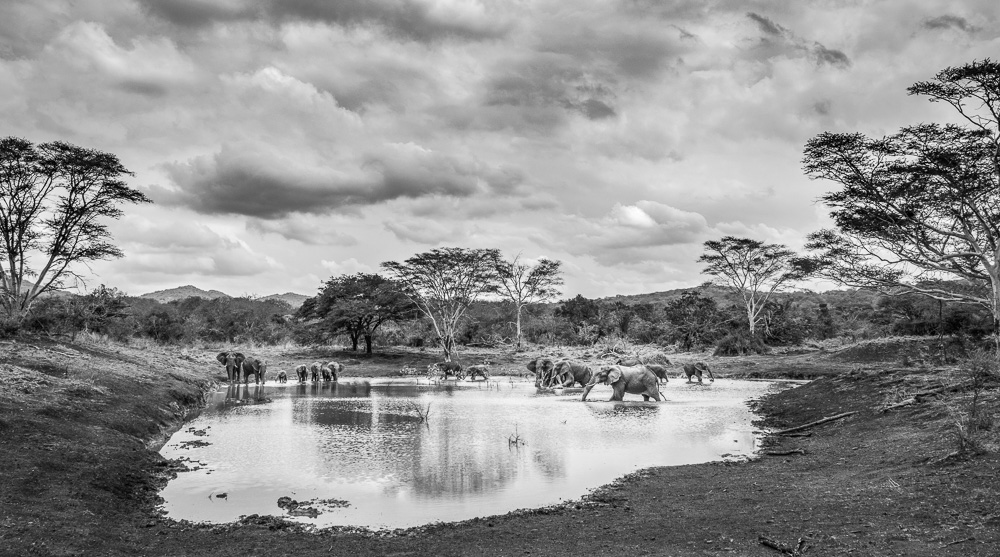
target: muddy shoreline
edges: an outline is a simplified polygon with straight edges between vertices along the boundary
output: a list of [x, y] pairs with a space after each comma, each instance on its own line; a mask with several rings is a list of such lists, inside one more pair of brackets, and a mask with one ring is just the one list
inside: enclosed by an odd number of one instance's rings
[[[779, 376], [785, 368], [822, 378], [755, 402], [762, 428], [784, 428], [852, 410], [857, 415], [813, 428], [807, 437], [766, 437], [763, 450], [798, 451], [784, 456], [762, 456], [743, 463], [721, 462], [641, 470], [600, 488], [578, 501], [461, 522], [390, 531], [347, 528], [313, 529], [271, 517], [249, 516], [228, 525], [206, 525], [167, 520], [157, 511], [158, 491], [175, 470], [149, 446], [197, 408], [220, 378], [207, 350], [179, 354], [173, 349], [54, 343], [40, 339], [16, 346], [0, 346], [0, 464], [5, 472], [0, 499], [0, 554], [9, 555], [396, 555], [782, 555], [762, 539], [794, 548], [800, 539], [807, 555], [1000, 555], [1000, 469], [995, 453], [940, 460], [956, 445], [946, 410], [928, 403], [879, 413], [888, 396], [938, 380], [941, 369], [899, 369], [895, 363], [838, 362], [817, 354], [718, 361], [714, 367], [721, 380], [748, 370]], [[152, 374], [143, 361], [155, 350], [176, 364], [168, 374]], [[316, 354], [301, 351], [269, 354], [275, 370]], [[386, 362], [361, 362], [354, 374], [385, 377]], [[513, 367], [527, 356], [517, 353], [508, 362]], [[87, 372], [73, 364], [83, 358], [88, 362]], [[406, 354], [418, 365], [424, 355]]]

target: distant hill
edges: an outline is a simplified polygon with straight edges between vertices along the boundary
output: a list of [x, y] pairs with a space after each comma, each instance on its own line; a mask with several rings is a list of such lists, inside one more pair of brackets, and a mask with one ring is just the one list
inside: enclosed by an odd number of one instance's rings
[[285, 302], [295, 309], [299, 308], [306, 299], [311, 298], [308, 296], [291, 292], [287, 292], [283, 294], [274, 294], [262, 297], [263, 300], [277, 300]]
[[631, 295], [621, 295], [603, 298], [603, 301], [613, 302], [620, 301], [630, 305], [644, 303], [649, 303], [655, 305], [664, 305], [673, 300], [681, 297], [685, 293], [689, 291], [696, 291], [701, 295], [713, 299], [717, 302], [721, 302], [733, 297], [732, 292], [728, 289], [723, 287], [711, 285], [707, 286], [676, 289], [665, 291]]
[[179, 287], [143, 294], [138, 297], [142, 298], [153, 299], [162, 303], [194, 297], [199, 297], [207, 299], [212, 299], [231, 296], [216, 290], [205, 291], [192, 285], [186, 285]]
[[[152, 299], [162, 303], [178, 300], [182, 300], [191, 297], [198, 297], [206, 299], [227, 298], [232, 296], [217, 290], [204, 290], [192, 285], [186, 285], [179, 287], [143, 294], [139, 298]], [[267, 300], [275, 300], [282, 301], [289, 304], [293, 309], [301, 306], [304, 300], [310, 298], [308, 296], [291, 292], [287, 292], [283, 294], [273, 294], [261, 297], [258, 299]]]

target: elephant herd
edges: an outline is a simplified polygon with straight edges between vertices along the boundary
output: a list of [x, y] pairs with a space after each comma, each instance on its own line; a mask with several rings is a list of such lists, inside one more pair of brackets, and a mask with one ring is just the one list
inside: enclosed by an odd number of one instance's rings
[[481, 364], [476, 364], [465, 367], [458, 363], [449, 361], [429, 364], [427, 373], [428, 377], [439, 377], [446, 380], [450, 376], [454, 376], [457, 380], [461, 380], [467, 377], [473, 381], [479, 376], [488, 381], [490, 376], [489, 367], [492, 363], [487, 359]]
[[[240, 381], [241, 377], [244, 383], [248, 383], [250, 374], [255, 375], [255, 384], [261, 384], [265, 383], [266, 362], [256, 358], [248, 357], [239, 352], [228, 351], [219, 353], [216, 358], [222, 365], [226, 367], [228, 380], [230, 384]], [[335, 361], [327, 363], [315, 362], [310, 365], [298, 365], [295, 370], [299, 382], [313, 381], [336, 382], [344, 369], [344, 365]], [[286, 383], [288, 378], [286, 371], [278, 371], [276, 378], [279, 383]]]
[[[662, 400], [659, 388], [659, 381], [667, 381], [668, 370], [666, 366], [654, 364], [644, 364], [636, 360], [619, 360], [615, 365], [602, 365], [596, 368], [581, 363], [568, 360], [556, 361], [546, 358], [539, 358], [526, 364], [527, 369], [535, 374], [535, 388], [572, 387], [577, 384], [583, 387], [582, 400], [586, 400], [592, 388], [599, 383], [610, 385], [613, 390], [611, 401], [622, 401], [625, 393], [641, 395], [645, 401], [652, 399], [658, 401]], [[700, 384], [704, 373], [707, 374], [713, 383], [715, 378], [709, 367], [703, 361], [691, 364], [684, 364], [682, 368], [688, 383], [695, 376]]]
[[296, 376], [299, 382], [304, 382], [308, 381], [317, 382], [321, 380], [324, 382], [338, 382], [338, 374], [343, 373], [344, 365], [336, 361], [332, 361], [325, 364], [318, 362], [314, 362], [308, 366], [304, 365], [300, 365], [295, 368]]

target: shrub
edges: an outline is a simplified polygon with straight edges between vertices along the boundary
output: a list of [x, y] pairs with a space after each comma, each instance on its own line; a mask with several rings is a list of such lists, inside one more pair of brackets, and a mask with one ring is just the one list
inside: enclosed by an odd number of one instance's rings
[[745, 332], [736, 332], [723, 337], [718, 343], [714, 352], [714, 356], [734, 356], [750, 354], [764, 354], [770, 352], [767, 346], [759, 336], [751, 336]]

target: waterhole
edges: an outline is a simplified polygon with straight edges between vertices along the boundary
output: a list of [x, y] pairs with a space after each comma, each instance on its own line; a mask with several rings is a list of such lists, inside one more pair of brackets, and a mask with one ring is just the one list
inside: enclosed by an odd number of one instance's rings
[[203, 522], [229, 522], [249, 514], [274, 515], [320, 526], [342, 525], [393, 528], [501, 514], [517, 509], [541, 507], [581, 497], [591, 490], [642, 467], [696, 463], [752, 454], [757, 440], [746, 401], [780, 387], [772, 383], [724, 380], [702, 386], [676, 381], [661, 386], [667, 401], [644, 403], [639, 396], [626, 395], [626, 402], [609, 402], [611, 388], [598, 385], [583, 403], [578, 392], [538, 393], [531, 382], [506, 380], [485, 382], [431, 382], [411, 380], [342, 381], [335, 384], [240, 385], [214, 394], [205, 410], [178, 432], [160, 449], [163, 456], [185, 462], [189, 470], [180, 473], [161, 493], [168, 517]]

